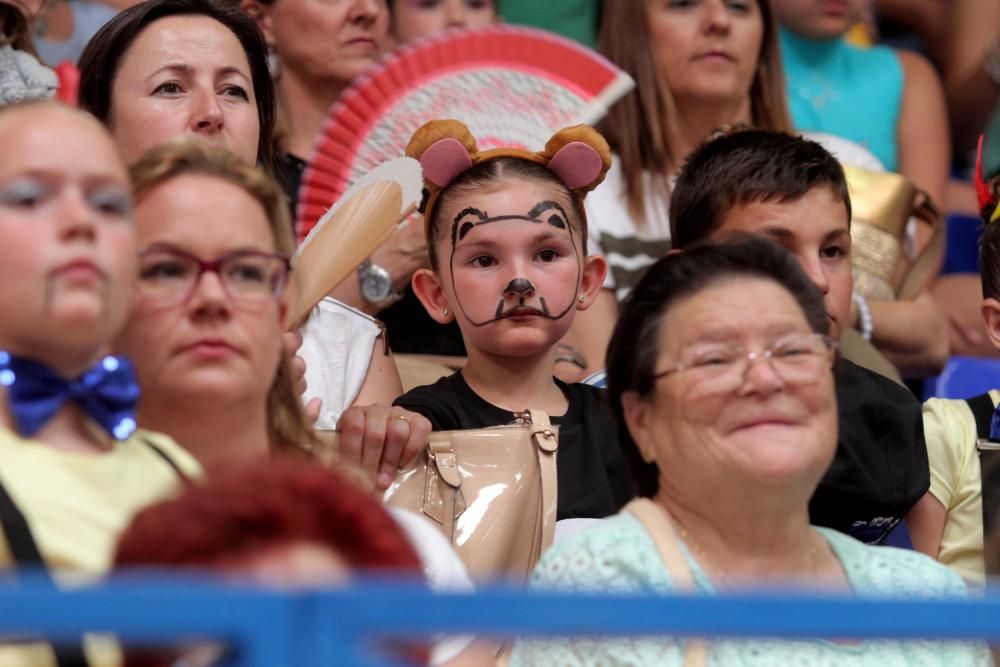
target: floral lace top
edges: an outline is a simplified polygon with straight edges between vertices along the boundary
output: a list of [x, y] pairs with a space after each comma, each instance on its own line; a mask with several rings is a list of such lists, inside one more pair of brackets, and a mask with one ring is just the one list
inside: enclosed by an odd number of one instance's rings
[[[533, 574], [532, 588], [588, 591], [673, 593], [674, 585], [649, 534], [631, 514], [624, 511], [595, 528], [570, 536], [546, 552]], [[785, 640], [739, 639], [711, 641], [708, 646], [708, 665], [735, 666], [794, 665], [798, 667], [816, 667], [829, 665], [928, 666], [993, 665], [985, 644], [915, 640], [864, 641], [848, 644], [822, 640]], [[920, 553], [884, 547], [872, 547], [829, 529], [815, 528], [824, 536], [843, 566], [853, 590], [865, 596], [899, 596], [932, 597], [964, 596], [967, 589], [958, 575]], [[683, 664], [683, 641], [673, 638], [570, 638], [517, 642], [510, 665], [609, 666], [679, 666]], [[682, 543], [682, 550], [691, 568], [697, 592], [710, 595], [716, 592], [704, 571]]]

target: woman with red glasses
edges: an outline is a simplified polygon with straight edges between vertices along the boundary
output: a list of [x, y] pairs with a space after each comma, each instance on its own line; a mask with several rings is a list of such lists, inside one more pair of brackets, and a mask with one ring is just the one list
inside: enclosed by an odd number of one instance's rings
[[274, 181], [229, 153], [211, 148], [202, 142], [181, 141], [156, 149], [133, 167], [136, 230], [140, 254], [137, 284], [128, 323], [116, 343], [119, 351], [133, 358], [145, 396], [139, 411], [139, 421], [169, 432], [209, 469], [266, 454], [274, 449], [311, 447], [314, 438], [290, 383], [279, 378], [289, 371], [281, 349], [284, 290], [289, 272], [288, 258], [294, 247], [282, 194]]

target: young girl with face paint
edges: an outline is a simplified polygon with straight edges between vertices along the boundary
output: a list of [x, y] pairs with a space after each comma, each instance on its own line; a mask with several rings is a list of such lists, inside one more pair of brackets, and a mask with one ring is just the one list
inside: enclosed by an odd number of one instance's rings
[[568, 128], [557, 133], [540, 153], [504, 148], [480, 152], [467, 128], [457, 121], [432, 121], [415, 132], [406, 153], [422, 161], [427, 192], [424, 217], [432, 268], [416, 272], [412, 288], [431, 317], [441, 324], [457, 321], [469, 355], [464, 370], [404, 394], [395, 403], [428, 417], [435, 430], [470, 429], [507, 424], [528, 408], [545, 410], [560, 428], [558, 519], [594, 519], [614, 514], [633, 494], [610, 416], [597, 389], [579, 384], [566, 384], [552, 377], [557, 344], [571, 325], [576, 312], [588, 308], [599, 291], [607, 268], [603, 257], [586, 257], [586, 221], [583, 212], [583, 197], [601, 181], [610, 163], [610, 152], [604, 139], [589, 127]]

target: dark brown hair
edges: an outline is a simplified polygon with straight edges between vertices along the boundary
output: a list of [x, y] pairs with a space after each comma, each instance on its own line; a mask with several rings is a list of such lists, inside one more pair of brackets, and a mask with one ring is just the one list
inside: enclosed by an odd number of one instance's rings
[[586, 219], [582, 199], [572, 193], [553, 171], [546, 166], [535, 162], [514, 157], [500, 157], [479, 163], [463, 172], [439, 192], [433, 203], [430, 211], [426, 212], [426, 233], [431, 267], [437, 271], [439, 259], [436, 250], [436, 243], [442, 236], [442, 227], [441, 212], [449, 201], [500, 182], [515, 181], [534, 183], [553, 188], [562, 193], [571, 201], [577, 220], [568, 220], [569, 224], [574, 225], [579, 232], [584, 253], [586, 252], [587, 234]]
[[271, 173], [276, 173], [275, 124], [276, 102], [274, 87], [267, 67], [266, 42], [256, 23], [235, 4], [216, 0], [146, 0], [119, 13], [109, 21], [90, 39], [79, 60], [80, 77], [79, 106], [90, 112], [107, 126], [111, 126], [111, 108], [114, 84], [122, 60], [136, 38], [157, 20], [172, 16], [197, 15], [214, 19], [230, 30], [239, 41], [246, 55], [250, 68], [259, 124], [257, 164]]
[[[654, 189], [665, 198], [669, 196], [668, 173], [684, 156], [676, 154], [677, 148], [670, 145], [668, 128], [674, 116], [675, 103], [655, 60], [655, 47], [649, 26], [647, 0], [615, 0], [604, 4], [598, 47], [606, 57], [627, 72], [636, 82], [635, 89], [612, 107], [599, 129], [617, 155], [626, 186], [626, 197], [630, 214], [640, 224], [645, 221], [644, 202], [647, 194], [643, 171], [651, 172]], [[777, 30], [768, 0], [757, 0], [763, 23], [763, 38], [756, 71], [750, 90], [751, 120], [754, 126], [771, 130], [789, 130], [791, 125], [785, 99], [785, 84], [780, 55]]]
[[781, 132], [750, 129], [743, 129], [721, 135], [704, 143], [690, 155], [678, 176], [670, 202], [671, 240], [674, 248], [684, 248], [706, 240], [720, 228], [729, 212], [735, 207], [756, 202], [793, 201], [818, 188], [828, 188], [837, 201], [843, 202], [850, 221], [851, 209], [846, 178], [842, 167], [832, 154], [816, 142]]
[[656, 465], [643, 460], [625, 421], [622, 397], [628, 392], [636, 392], [642, 399], [652, 393], [655, 383], [655, 365], [659, 356], [660, 326], [666, 314], [677, 301], [731, 278], [758, 278], [772, 281], [783, 287], [795, 298], [811, 328], [815, 333], [828, 334], [829, 322], [822, 294], [802, 270], [796, 259], [775, 243], [764, 238], [743, 234], [721, 245], [703, 245], [664, 257], [652, 265], [624, 302], [609, 345], [606, 363], [608, 396], [617, 423], [620, 444], [628, 461], [637, 493], [648, 498], [656, 494], [659, 484], [659, 473]]

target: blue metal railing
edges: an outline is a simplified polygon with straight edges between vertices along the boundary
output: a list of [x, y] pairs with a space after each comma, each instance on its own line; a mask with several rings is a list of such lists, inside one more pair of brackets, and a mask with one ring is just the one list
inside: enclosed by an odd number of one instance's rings
[[223, 641], [238, 650], [241, 665], [252, 667], [299, 667], [383, 664], [368, 649], [371, 640], [383, 637], [425, 639], [434, 633], [477, 634], [496, 637], [552, 635], [664, 635], [982, 639], [1000, 643], [1000, 591], [988, 592], [984, 597], [956, 600], [902, 600], [806, 597], [778, 593], [720, 598], [644, 596], [540, 594], [492, 587], [472, 595], [434, 595], [418, 585], [395, 582], [370, 582], [338, 590], [289, 592], [242, 588], [207, 581], [159, 579], [118, 581], [63, 593], [35, 580], [0, 583], [0, 635], [43, 635], [54, 640], [77, 638], [81, 632], [111, 632], [127, 643], [168, 644], [179, 639], [206, 638]]

